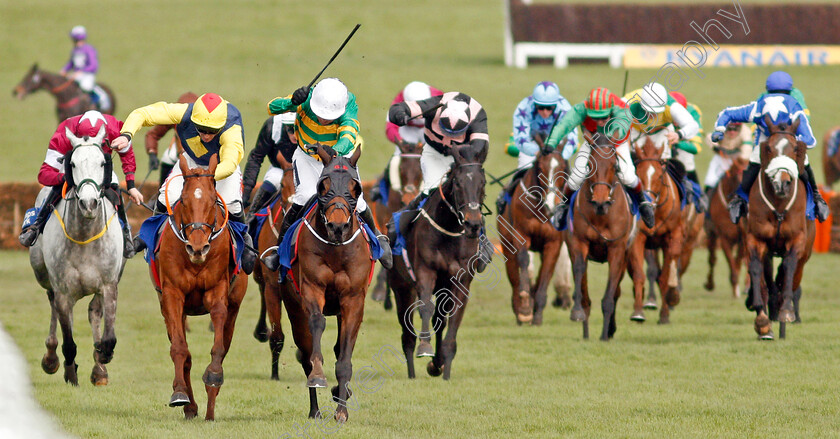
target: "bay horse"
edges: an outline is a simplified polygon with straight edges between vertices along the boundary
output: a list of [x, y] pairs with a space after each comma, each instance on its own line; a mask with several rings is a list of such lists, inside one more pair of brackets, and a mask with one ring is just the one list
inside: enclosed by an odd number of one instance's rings
[[[89, 295], [94, 295], [87, 310], [93, 334], [95, 363], [90, 378], [91, 382], [98, 386], [108, 384], [108, 375], [105, 365], [111, 361], [116, 343], [115, 326], [118, 287], [125, 261], [123, 257], [123, 240], [113, 204], [106, 197], [104, 191], [109, 187], [112, 176], [112, 164], [110, 155], [104, 154], [102, 148], [105, 131], [104, 125], [94, 137], [76, 137], [68, 128], [65, 133], [74, 149], [64, 157], [65, 173], [67, 177], [66, 196], [58, 202], [52, 215], [47, 221], [42, 235], [29, 250], [30, 262], [38, 282], [46, 291], [51, 310], [49, 334], [45, 342], [47, 349], [41, 363], [43, 369], [48, 375], [58, 371], [59, 361], [57, 353], [56, 322], [60, 324], [63, 337], [64, 381], [78, 387], [76, 356], [76, 345], [73, 338], [73, 307], [77, 301]], [[47, 186], [39, 195], [35, 205], [40, 205], [51, 189]], [[104, 316], [104, 326], [100, 332], [100, 325]]]
[[[278, 276], [267, 268], [260, 259], [260, 263], [256, 264], [253, 276], [260, 290], [260, 311], [256, 327], [254, 331], [254, 337], [261, 342], [268, 341], [271, 354], [271, 380], [279, 380], [278, 368], [279, 364], [279, 355], [284, 346], [285, 338], [281, 325], [282, 317], [282, 296]], [[279, 237], [279, 230], [286, 211], [290, 205], [289, 199], [294, 193], [294, 168], [285, 159], [281, 153], [277, 153], [277, 158], [282, 167], [283, 175], [278, 193], [279, 198], [275, 204], [269, 203], [265, 221], [256, 240], [258, 250], [261, 255], [269, 250], [277, 244]], [[266, 325], [266, 314], [268, 314], [270, 327]]]
[[[535, 159], [533, 166], [526, 171], [511, 194], [511, 201], [508, 206], [497, 218], [499, 234], [505, 242], [511, 245], [502, 245], [507, 275], [512, 288], [512, 307], [518, 324], [529, 323], [533, 325], [541, 325], [547, 300], [547, 291], [562, 251], [567, 253], [563, 256], [568, 257], [568, 252], [564, 249], [565, 232], [560, 232], [552, 226], [549, 220], [558, 196], [565, 182], [569, 164], [562, 157], [561, 152], [565, 144], [565, 140], [555, 148], [542, 146]], [[539, 252], [541, 259], [541, 264], [536, 282], [531, 282], [529, 268], [531, 255], [529, 251]]]
[[351, 358], [364, 314], [365, 295], [372, 275], [374, 262], [367, 242], [363, 235], [359, 217], [355, 212], [356, 203], [362, 192], [356, 165], [361, 154], [361, 148], [357, 148], [351, 157], [334, 156], [322, 146], [318, 146], [318, 154], [325, 166], [317, 184], [317, 207], [303, 217], [297, 237], [297, 256], [292, 262], [288, 280], [282, 284], [283, 299], [292, 328], [293, 338], [299, 350], [298, 356], [307, 378], [310, 400], [309, 418], [320, 416], [316, 389], [326, 387], [327, 382], [323, 369], [324, 360], [320, 342], [326, 325], [325, 315], [335, 315], [338, 323], [338, 335], [334, 350], [337, 359], [335, 372], [338, 384], [332, 388], [333, 399], [339, 404], [335, 413], [335, 419], [342, 424], [348, 419], [347, 402], [351, 394], [348, 384], [352, 376]]
[[[419, 194], [422, 181], [422, 170], [420, 164], [420, 159], [424, 143], [416, 144], [405, 142], [401, 142], [396, 144], [400, 152], [400, 161], [398, 169], [399, 181], [399, 190], [390, 192], [387, 205], [378, 200], [369, 204], [373, 209], [374, 217], [378, 224], [379, 230], [385, 230], [384, 226], [389, 222], [393, 213], [403, 208]], [[390, 289], [387, 284], [387, 269], [380, 268], [374, 287], [371, 293], [371, 298], [376, 301], [382, 301], [385, 309], [389, 311], [392, 307]]]
[[[761, 340], [773, 340], [771, 320], [778, 320], [780, 324], [780, 338], [785, 338], [785, 324], [796, 320], [796, 305], [801, 294], [800, 286], [805, 264], [811, 255], [816, 229], [814, 221], [806, 218], [806, 187], [799, 177], [804, 168], [806, 145], [796, 139], [799, 118], [791, 124], [782, 123], [775, 125], [767, 114], [765, 121], [770, 133], [768, 139], [760, 144], [761, 170], [756, 183], [751, 187], [747, 225], [746, 245], [749, 261], [750, 288], [747, 303], [748, 309], [756, 312], [754, 328]], [[775, 280], [772, 272], [774, 255], [782, 258]]]
[[211, 351], [211, 360], [202, 377], [208, 397], [205, 420], [215, 420], [215, 401], [224, 379], [222, 363], [230, 347], [237, 315], [247, 288], [248, 277], [232, 264], [232, 245], [231, 232], [227, 226], [228, 214], [225, 203], [216, 192], [214, 174], [218, 161], [217, 154], [211, 157], [208, 167], [190, 168], [182, 154], [179, 164], [184, 180], [181, 199], [170, 211], [168, 225], [163, 227], [156, 258], [161, 263], [149, 265], [152, 281], [159, 279], [158, 297], [171, 346], [170, 353], [175, 369], [173, 392], [169, 402], [170, 407], [182, 407], [187, 420], [196, 417], [198, 408], [194, 398], [190, 377], [192, 362], [185, 335], [186, 316], [210, 314], [214, 329], [214, 339]]
[[73, 116], [82, 114], [89, 110], [98, 110], [105, 114], [113, 114], [116, 107], [116, 99], [111, 89], [101, 82], [97, 82], [97, 86], [102, 88], [108, 95], [111, 103], [111, 108], [100, 110], [91, 100], [89, 95], [81, 89], [75, 81], [58, 73], [54, 73], [39, 69], [36, 62], [29, 70], [12, 92], [13, 96], [21, 100], [33, 92], [44, 89], [54, 96], [56, 100], [56, 111], [59, 122]]
[[629, 267], [634, 286], [634, 311], [630, 319], [639, 322], [645, 322], [643, 299], [646, 276], [643, 267], [634, 265], [632, 261], [645, 259], [646, 250], [661, 250], [663, 254], [662, 270], [658, 270], [658, 255], [652, 252], [653, 260], [648, 256], [650, 272], [657, 273], [656, 277], [663, 299], [658, 323], [665, 324], [670, 323], [670, 310], [678, 304], [680, 299], [679, 284], [679, 265], [685, 239], [685, 221], [678, 192], [677, 183], [666, 169], [667, 163], [661, 158], [664, 148], [670, 147], [665, 143], [657, 145], [652, 137], [647, 137], [643, 144], [637, 143], [634, 147], [636, 159], [636, 172], [642, 184], [643, 192], [650, 196], [655, 208], [655, 226], [649, 229], [645, 224], [640, 224], [640, 232], [636, 237], [631, 250], [634, 256]]
[[594, 140], [586, 134], [586, 140], [592, 147], [588, 162], [588, 175], [574, 197], [568, 218], [570, 230], [566, 237], [571, 259], [575, 286], [570, 317], [572, 321], [582, 322], [584, 339], [589, 339], [589, 320], [591, 305], [588, 289], [587, 267], [589, 261], [608, 263], [609, 273], [606, 289], [601, 304], [604, 320], [600, 341], [608, 341], [616, 333], [615, 306], [621, 293], [620, 284], [628, 264], [639, 266], [642, 261], [631, 261], [632, 255], [628, 251], [637, 235], [637, 222], [631, 212], [629, 199], [617, 176], [618, 159], [612, 139], [599, 133]]
[[[454, 161], [446, 177], [437, 190], [430, 194], [423, 206], [405, 221], [414, 221], [405, 235], [405, 246], [402, 257], [394, 258], [394, 266], [388, 272], [388, 282], [394, 293], [398, 319], [402, 329], [402, 346], [406, 361], [409, 378], [415, 378], [414, 349], [417, 357], [433, 357], [427, 366], [427, 374], [436, 377], [442, 374], [445, 381], [450, 379], [453, 361], [457, 348], [456, 336], [464, 316], [471, 282], [476, 274], [476, 263], [490, 263], [479, 254], [479, 240], [484, 223], [482, 210], [485, 193], [485, 179], [483, 164], [487, 151], [477, 151], [468, 145], [452, 147], [451, 152]], [[413, 325], [414, 310], [419, 311], [423, 329], [418, 334]], [[436, 348], [432, 348], [431, 342], [432, 326], [436, 337]], [[392, 243], [397, 238], [391, 234]], [[416, 346], [418, 336], [421, 342]]]
[[828, 130], [823, 137], [822, 161], [825, 179], [825, 184], [829, 189], [836, 181], [840, 180], [840, 155], [838, 151], [840, 143], [840, 126], [835, 126]]
[[714, 290], [714, 268], [716, 261], [716, 249], [719, 244], [728, 264], [733, 298], [739, 298], [741, 293], [739, 281], [741, 269], [746, 262], [745, 240], [746, 228], [746, 218], [740, 218], [738, 224], [732, 224], [729, 213], [728, 206], [732, 196], [740, 185], [743, 172], [750, 161], [742, 157], [733, 157], [733, 164], [710, 193], [708, 218], [706, 225], [709, 270], [704, 288], [709, 291]]

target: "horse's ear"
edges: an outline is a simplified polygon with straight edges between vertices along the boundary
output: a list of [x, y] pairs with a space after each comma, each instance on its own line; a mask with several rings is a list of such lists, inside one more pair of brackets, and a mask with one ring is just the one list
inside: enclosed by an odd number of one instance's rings
[[30, 71], [30, 73], [33, 73], [37, 71], [38, 69], [38, 64], [36, 63], [34, 63], [31, 68]]
[[284, 155], [279, 151], [278, 150], [276, 157], [277, 161], [281, 164], [282, 169], [287, 169], [291, 167], [292, 165], [286, 160]]
[[356, 165], [361, 155], [362, 150], [361, 146], [357, 146], [353, 154], [349, 159], [350, 163], [353, 167], [356, 167]]
[[95, 144], [100, 145], [101, 145], [104, 138], [105, 138], [106, 130], [105, 124], [103, 124], [98, 131], [96, 135], [93, 140]]
[[790, 131], [794, 133], [796, 133], [800, 124], [801, 120], [802, 117], [805, 117], [803, 116], [799, 116], [801, 117], [797, 117], [795, 121], [790, 125]]
[[186, 174], [189, 169], [188, 162], [187, 164], [186, 156], [182, 154], [180, 157], [179, 162], [179, 167], [181, 171], [182, 175], [186, 175]]
[[74, 135], [74, 133], [68, 128], [70, 127], [65, 126], [65, 134], [66, 138], [70, 141], [71, 145], [74, 147], [79, 143], [80, 139]]
[[464, 160], [460, 152], [460, 148], [455, 146], [454, 146], [450, 148], [451, 154], [454, 159], [455, 164], [458, 165], [463, 164]]
[[209, 160], [208, 171], [211, 174], [215, 174], [215, 171], [217, 166], [219, 162], [218, 154], [213, 154]]
[[771, 132], [774, 132], [778, 130], [777, 125], [773, 124], [773, 122], [769, 114], [765, 114], [764, 119], [764, 121], [766, 125]]
[[332, 160], [333, 156], [323, 145], [318, 144], [317, 147], [317, 153], [321, 160], [325, 165], [329, 163]]

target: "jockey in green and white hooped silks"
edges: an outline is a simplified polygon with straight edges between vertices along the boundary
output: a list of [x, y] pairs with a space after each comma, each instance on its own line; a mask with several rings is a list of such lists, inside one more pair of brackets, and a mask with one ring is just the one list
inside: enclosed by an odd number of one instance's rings
[[[654, 227], [655, 217], [655, 209], [651, 202], [644, 197], [641, 182], [637, 176], [630, 156], [628, 127], [631, 123], [625, 102], [605, 88], [596, 88], [591, 90], [585, 101], [574, 105], [554, 127], [545, 145], [555, 148], [575, 127], [580, 126], [583, 132], [592, 135], [606, 135], [613, 139], [620, 139], [614, 144], [617, 157], [617, 177], [634, 198], [640, 201], [639, 208], [644, 223], [650, 228]], [[583, 141], [572, 164], [560, 201], [555, 208], [551, 220], [556, 229], [560, 229], [568, 208], [568, 202], [573, 192], [578, 190], [589, 173], [588, 163], [591, 152], [591, 146]]]
[[[324, 78], [312, 90], [309, 86], [300, 87], [290, 96], [275, 98], [268, 103], [268, 112], [273, 115], [291, 112], [296, 113], [295, 132], [298, 143], [292, 156], [295, 179], [295, 192], [292, 198], [292, 205], [284, 218], [280, 234], [281, 241], [288, 228], [302, 215], [306, 202], [317, 193], [317, 183], [324, 166], [313, 145], [318, 144], [332, 147], [338, 155], [350, 157], [357, 148], [361, 148], [361, 139], [359, 135], [358, 108], [354, 94], [349, 92], [345, 84], [336, 78]], [[374, 232], [383, 252], [379, 260], [385, 268], [390, 268], [392, 264], [391, 250], [388, 238], [379, 231], [362, 194], [356, 204], [356, 211], [362, 219]], [[272, 270], [279, 268], [279, 257], [275, 252], [263, 258], [263, 262]]]
[[[731, 220], [735, 223], [748, 211], [747, 197], [760, 170], [760, 144], [768, 139], [769, 130], [764, 119], [769, 114], [772, 123], [792, 123], [799, 120], [796, 136], [798, 141], [802, 141], [810, 149], [817, 145], [807, 116], [799, 101], [790, 93], [793, 89], [793, 81], [790, 75], [782, 71], [776, 71], [769, 75], [765, 84], [767, 92], [757, 100], [739, 107], [728, 107], [719, 113], [711, 140], [717, 142], [721, 140], [727, 125], [731, 122], [748, 122], [756, 124], [755, 146], [750, 157], [750, 164], [744, 172], [741, 184], [730, 202], [729, 207]], [[815, 213], [818, 220], [823, 223], [830, 212], [828, 206], [819, 193], [813, 172], [806, 153], [803, 173], [799, 173], [799, 177], [811, 187], [816, 208]]]

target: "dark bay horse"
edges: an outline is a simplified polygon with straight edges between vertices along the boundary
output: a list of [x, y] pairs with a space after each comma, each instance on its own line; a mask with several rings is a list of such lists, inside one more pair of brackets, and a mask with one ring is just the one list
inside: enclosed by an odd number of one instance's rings
[[[190, 374], [192, 362], [185, 335], [186, 316], [210, 314], [215, 336], [211, 351], [211, 360], [202, 377], [208, 397], [205, 420], [214, 420], [215, 400], [224, 381], [222, 363], [230, 347], [237, 315], [247, 287], [248, 278], [231, 264], [232, 252], [230, 231], [227, 227], [228, 214], [223, 200], [219, 198], [215, 188], [214, 172], [219, 159], [215, 154], [210, 161], [208, 169], [198, 168], [190, 169], [184, 156], [179, 160], [184, 182], [180, 201], [171, 212], [168, 225], [164, 227], [157, 256], [157, 275], [160, 280], [159, 298], [168, 336], [171, 342], [170, 354], [175, 367], [173, 393], [169, 402], [170, 407], [182, 406], [186, 419], [196, 417], [198, 408], [193, 395]], [[154, 282], [156, 265], [151, 265], [151, 274]]]
[[[383, 204], [380, 200], [368, 204], [373, 208], [374, 218], [378, 222], [379, 230], [385, 230], [385, 226], [390, 220], [393, 213], [404, 207], [419, 194], [422, 181], [422, 170], [420, 164], [420, 158], [423, 148], [422, 144], [414, 144], [404, 142], [396, 144], [400, 151], [400, 163], [398, 169], [400, 189], [390, 194], [387, 205]], [[371, 298], [376, 301], [382, 301], [385, 309], [390, 310], [392, 306], [390, 294], [390, 290], [387, 285], [387, 270], [381, 268], [377, 276], [375, 285], [371, 293]]]
[[[770, 133], [769, 138], [760, 144], [761, 172], [751, 190], [749, 200], [749, 214], [747, 224], [746, 247], [749, 260], [748, 264], [751, 284], [747, 301], [747, 308], [756, 312], [754, 327], [760, 339], [773, 340], [771, 320], [778, 320], [780, 324], [780, 337], [785, 338], [785, 324], [796, 320], [796, 305], [801, 294], [800, 284], [805, 264], [810, 257], [815, 237], [815, 221], [806, 219], [806, 187], [799, 177], [804, 168], [806, 145], [795, 138], [799, 119], [790, 125], [783, 123], [774, 126], [768, 114], [765, 118]], [[775, 280], [773, 274], [773, 256], [782, 257]]]
[[714, 290], [714, 266], [716, 262], [716, 251], [718, 244], [724, 254], [729, 266], [731, 288], [733, 297], [737, 298], [741, 296], [739, 280], [741, 269], [746, 261], [746, 254], [744, 244], [746, 229], [746, 218], [741, 218], [738, 224], [732, 224], [729, 213], [728, 206], [732, 196], [742, 181], [742, 175], [748, 164], [748, 160], [740, 157], [734, 157], [732, 165], [710, 194], [708, 219], [706, 224], [709, 270], [706, 282], [703, 286], [709, 291]]
[[338, 323], [338, 335], [334, 350], [337, 360], [335, 372], [338, 384], [332, 388], [332, 396], [339, 404], [334, 417], [339, 423], [348, 420], [347, 402], [351, 394], [348, 384], [352, 376], [352, 355], [363, 318], [365, 297], [373, 269], [370, 249], [364, 237], [355, 207], [362, 190], [356, 166], [362, 150], [358, 147], [352, 157], [332, 156], [324, 147], [318, 146], [318, 154], [324, 164], [324, 169], [317, 186], [317, 207], [303, 219], [297, 240], [298, 251], [289, 272], [291, 279], [282, 284], [283, 299], [292, 328], [293, 338], [300, 351], [298, 356], [307, 377], [310, 399], [309, 417], [319, 416], [316, 388], [326, 387], [327, 381], [324, 373], [321, 340], [326, 324], [325, 315], [335, 315]]
[[[631, 252], [635, 256], [630, 260], [645, 259], [645, 250], [661, 250], [663, 254], [663, 262], [657, 276], [660, 291], [663, 297], [663, 303], [660, 309], [659, 324], [669, 323], [670, 310], [679, 303], [679, 265], [685, 238], [685, 220], [681, 206], [676, 182], [666, 169], [667, 163], [661, 157], [666, 145], [656, 145], [652, 139], [648, 138], [643, 145], [635, 145], [636, 171], [641, 181], [644, 191], [653, 201], [655, 208], [655, 225], [652, 229], [640, 223], [640, 233], [636, 236]], [[635, 266], [631, 261], [630, 272], [634, 286], [634, 311], [630, 319], [639, 322], [644, 322], [643, 300], [646, 276], [643, 266]], [[654, 252], [655, 264], [650, 264], [653, 269], [658, 269], [658, 257]]]
[[840, 180], [840, 154], [838, 150], [838, 145], [840, 142], [840, 126], [835, 126], [828, 130], [823, 137], [822, 160], [825, 180], [825, 184], [829, 189], [836, 181]]
[[588, 135], [586, 140], [592, 147], [588, 163], [588, 176], [578, 191], [570, 211], [570, 232], [566, 235], [570, 254], [575, 285], [570, 320], [582, 322], [584, 340], [589, 338], [589, 319], [591, 304], [588, 289], [587, 269], [588, 261], [609, 263], [609, 275], [605, 292], [601, 305], [604, 318], [603, 330], [600, 339], [606, 341], [613, 337], [617, 328], [615, 320], [615, 306], [621, 293], [620, 284], [629, 263], [637, 266], [641, 264], [641, 256], [638, 261], [630, 261], [632, 256], [628, 251], [637, 233], [637, 222], [631, 213], [629, 200], [617, 176], [617, 156], [612, 141], [607, 136], [597, 135], [594, 142]]
[[[557, 148], [543, 147], [536, 156], [534, 164], [519, 181], [517, 186], [512, 192], [510, 205], [497, 217], [499, 233], [504, 241], [512, 245], [502, 245], [503, 253], [506, 258], [506, 272], [512, 288], [512, 307], [518, 324], [527, 323], [538, 325], [542, 324], [543, 313], [547, 300], [547, 290], [563, 248], [565, 232], [560, 232], [551, 225], [549, 218], [566, 179], [568, 164], [562, 157], [561, 152], [565, 143], [565, 139]], [[541, 254], [541, 264], [535, 284], [531, 282], [529, 271], [530, 257], [529, 250]], [[506, 221], [507, 225], [500, 223]]]
[[110, 96], [111, 108], [106, 110], [101, 110], [91, 102], [90, 96], [81, 89], [74, 80], [57, 73], [53, 73], [38, 69], [38, 64], [34, 64], [17, 86], [13, 90], [12, 95], [21, 101], [28, 95], [40, 89], [46, 90], [56, 98], [56, 111], [59, 122], [73, 116], [82, 114], [89, 110], [98, 110], [106, 114], [113, 114], [116, 107], [116, 99], [111, 89], [99, 81], [96, 85], [100, 87]]
[[[255, 267], [253, 276], [260, 290], [260, 312], [254, 332], [254, 337], [261, 342], [269, 342], [271, 357], [271, 379], [279, 380], [278, 369], [280, 353], [284, 347], [285, 337], [281, 327], [282, 315], [282, 296], [278, 276], [272, 272], [260, 261]], [[265, 221], [256, 242], [259, 253], [262, 254], [277, 244], [279, 236], [279, 229], [289, 205], [288, 201], [294, 192], [294, 169], [285, 159], [282, 154], [278, 153], [277, 158], [284, 172], [280, 188], [278, 192], [279, 199], [273, 206], [269, 205]], [[270, 327], [266, 325], [266, 314], [268, 314]]]
[[[410, 229], [405, 235], [406, 247], [403, 251], [403, 257], [394, 258], [394, 267], [388, 271], [388, 280], [394, 294], [399, 322], [402, 328], [402, 348], [407, 361], [409, 378], [415, 378], [414, 361], [414, 349], [419, 335], [420, 341], [416, 353], [417, 357], [433, 357], [426, 367], [429, 375], [449, 380], [457, 347], [456, 336], [463, 319], [469, 295], [470, 285], [476, 273], [476, 265], [481, 257], [478, 253], [481, 230], [484, 225], [482, 207], [485, 194], [485, 174], [482, 166], [487, 152], [474, 150], [467, 146], [452, 148], [453, 164], [446, 178], [437, 190], [432, 193], [414, 218]], [[419, 311], [422, 322], [421, 332], [417, 332], [412, 322], [415, 309]], [[431, 345], [432, 326], [436, 336], [436, 350]], [[391, 235], [392, 243], [397, 237]]]

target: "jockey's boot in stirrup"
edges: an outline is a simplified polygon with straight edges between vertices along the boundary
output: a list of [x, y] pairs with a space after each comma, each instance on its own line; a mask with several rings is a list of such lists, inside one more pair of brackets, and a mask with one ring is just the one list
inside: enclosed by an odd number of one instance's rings
[[760, 170], [760, 164], [751, 162], [745, 171], [744, 169], [741, 185], [733, 195], [731, 200], [728, 205], [730, 216], [732, 223], [737, 224], [740, 218], [748, 213], [748, 202], [741, 193], [745, 194], [749, 194], [752, 186]]
[[34, 245], [43, 229], [45, 224], [55, 205], [60, 198], [62, 189], [60, 185], [58, 186], [54, 186], [47, 196], [42, 205], [38, 215], [32, 224], [22, 231], [19, 237], [19, 242], [26, 247], [30, 247]]
[[369, 207], [363, 211], [358, 212], [362, 220], [373, 230], [382, 249], [382, 254], [379, 259], [380, 262], [384, 268], [389, 269], [391, 268], [393, 264], [389, 238], [381, 233], [380, 232], [377, 227]]
[[[286, 233], [291, 226], [298, 218], [304, 209], [304, 205], [292, 204], [288, 211], [285, 214], [280, 230], [279, 234], [278, 247], [281, 243]], [[268, 269], [272, 271], [277, 271], [279, 268], [279, 255], [276, 251], [266, 255], [261, 259]]]
[[813, 171], [810, 164], [805, 166], [805, 171], [801, 177], [803, 180], [807, 179], [806, 182], [811, 188], [815, 205], [815, 214], [818, 221], [823, 222], [827, 219], [831, 212], [826, 202], [821, 195], [818, 189]]
[[562, 225], [565, 220], [569, 205], [570, 198], [575, 191], [567, 184], [562, 188], [562, 195], [558, 203], [552, 213], [550, 220], [551, 224], [559, 231]]
[[[695, 209], [697, 213], [702, 213], [708, 211], [708, 200], [704, 191], [699, 197], [694, 199]], [[698, 177], [696, 170], [694, 171], [688, 171], [685, 176], [691, 181], [695, 182], [699, 187], [700, 185]], [[694, 191], [690, 188], [686, 187], [686, 191], [694, 194]]]
[[[247, 230], [243, 234], [244, 248], [243, 248], [240, 262], [240, 266], [242, 270], [246, 275], [250, 275], [253, 271], [255, 264], [257, 255], [253, 248], [253, 243], [250, 235]], [[243, 214], [241, 211], [235, 214], [230, 213], [228, 218], [232, 221], [243, 223], [244, 219]]]
[[642, 190], [642, 185], [640, 180], [637, 180], [637, 183], [635, 187], [626, 186], [632, 194], [633, 197], [640, 201], [639, 204], [639, 211], [643, 221], [646, 226], [651, 229], [655, 227], [655, 208], [652, 202], [647, 199]]
[[122, 229], [123, 241], [124, 248], [123, 253], [123, 258], [129, 259], [133, 257], [136, 253], [130, 227], [125, 213], [124, 204], [120, 198], [119, 200], [119, 204], [115, 206], [117, 210], [117, 213], [120, 220], [124, 225]]

